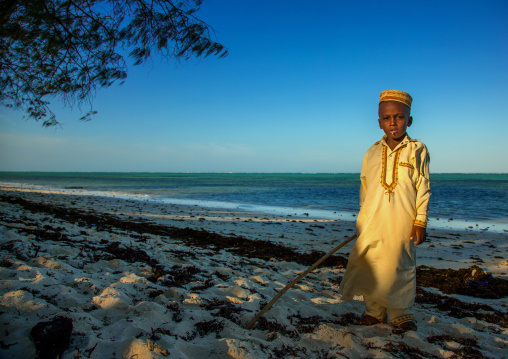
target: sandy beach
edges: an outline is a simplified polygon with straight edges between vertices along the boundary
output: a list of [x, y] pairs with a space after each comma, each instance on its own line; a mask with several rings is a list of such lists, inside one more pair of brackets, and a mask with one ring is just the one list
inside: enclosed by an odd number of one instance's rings
[[418, 247], [418, 288], [415, 308], [418, 330], [398, 335], [388, 323], [367, 327], [353, 324], [363, 310], [362, 298], [349, 302], [342, 301], [338, 288], [352, 243], [348, 244], [290, 290], [249, 331], [244, 327], [285, 286], [327, 252], [355, 233], [354, 222], [204, 208], [48, 191], [31, 190], [2, 186], [0, 192], [0, 312], [2, 327], [0, 334], [0, 358], [35, 358], [36, 348], [33, 329], [38, 323], [61, 317], [73, 325], [68, 345], [62, 358], [490, 358], [508, 358], [508, 234], [473, 228], [468, 230], [429, 229], [427, 242]]

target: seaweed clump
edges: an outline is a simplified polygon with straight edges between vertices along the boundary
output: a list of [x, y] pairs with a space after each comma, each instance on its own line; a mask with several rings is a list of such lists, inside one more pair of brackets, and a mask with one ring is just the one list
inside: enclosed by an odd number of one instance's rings
[[487, 273], [476, 265], [469, 268], [459, 269], [460, 270], [434, 268], [426, 266], [419, 266], [417, 270], [417, 282], [419, 286], [432, 287], [439, 289], [442, 293], [449, 294], [457, 294], [487, 299], [496, 299], [508, 297], [508, 280], [493, 277], [490, 273]]
[[482, 359], [486, 357], [478, 350], [478, 345], [476, 339], [466, 338], [456, 338], [450, 335], [437, 335], [426, 338], [429, 343], [434, 343], [438, 344], [442, 346], [449, 342], [455, 342], [461, 346], [458, 348], [446, 348], [454, 352], [454, 355], [450, 358], [459, 358]]

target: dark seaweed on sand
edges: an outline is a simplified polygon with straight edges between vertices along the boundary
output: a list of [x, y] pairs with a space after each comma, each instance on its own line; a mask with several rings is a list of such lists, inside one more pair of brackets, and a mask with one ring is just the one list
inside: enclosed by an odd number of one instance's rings
[[439, 289], [442, 293], [449, 294], [458, 294], [470, 296], [478, 298], [495, 299], [503, 298], [508, 296], [508, 281], [501, 278], [494, 278], [491, 274], [487, 273], [477, 266], [458, 270], [433, 268], [425, 266], [419, 266], [417, 272], [417, 283], [422, 286], [429, 287], [433, 287]]
[[438, 344], [445, 347], [446, 342], [455, 342], [461, 346], [458, 348], [446, 348], [446, 349], [454, 352], [454, 355], [450, 358], [460, 358], [481, 359], [486, 358], [478, 349], [477, 339], [467, 338], [457, 338], [450, 335], [437, 335], [435, 336], [427, 337], [426, 340], [430, 343]]
[[387, 352], [393, 354], [395, 358], [414, 359], [419, 359], [428, 358], [437, 359], [442, 357], [438, 356], [440, 357], [425, 352], [416, 347], [410, 346], [403, 342], [388, 342], [382, 349]]
[[[308, 253], [300, 253], [290, 247], [264, 240], [253, 240], [232, 234], [227, 236], [203, 230], [160, 225], [146, 221], [134, 221], [103, 213], [99, 214], [46, 204], [33, 202], [17, 197], [0, 195], [0, 200], [21, 206], [26, 209], [33, 212], [42, 212], [72, 223], [77, 223], [83, 226], [94, 227], [98, 231], [119, 229], [137, 233], [140, 235], [147, 234], [166, 236], [180, 240], [190, 246], [205, 248], [214, 247], [215, 250], [225, 250], [241, 256], [266, 260], [274, 259], [295, 262], [304, 265], [311, 265], [324, 256], [325, 252], [315, 251]], [[447, 294], [461, 294], [481, 298], [502, 298], [508, 296], [508, 280], [497, 278], [484, 272], [477, 265], [471, 268], [458, 270], [448, 269], [437, 269], [419, 265], [417, 272], [417, 284], [426, 287], [434, 287]], [[118, 258], [130, 262], [139, 261], [144, 262], [152, 266], [155, 270], [153, 281], [167, 274], [156, 260], [152, 259], [144, 252], [138, 249], [122, 247], [117, 243], [109, 243], [104, 250]], [[67, 241], [69, 237], [58, 228], [35, 229], [28, 231], [43, 240]], [[320, 265], [345, 267], [348, 259], [338, 255], [334, 255]]]
[[217, 338], [220, 338], [220, 332], [223, 330], [224, 326], [224, 322], [216, 319], [214, 319], [210, 321], [202, 321], [195, 324], [197, 331], [200, 336], [201, 337], [205, 336], [213, 332], [215, 333]]
[[[237, 255], [265, 260], [275, 259], [299, 263], [303, 265], [310, 266], [324, 256], [325, 252], [315, 251], [308, 253], [300, 253], [289, 247], [264, 240], [253, 240], [232, 234], [227, 236], [198, 229], [182, 228], [161, 225], [146, 221], [138, 221], [128, 220], [104, 213], [99, 214], [51, 205], [51, 204], [31, 202], [24, 199], [10, 196], [0, 195], [0, 201], [18, 205], [32, 212], [43, 212], [60, 219], [86, 227], [94, 227], [96, 231], [112, 231], [116, 229], [134, 232], [140, 234], [148, 234], [166, 236], [179, 240], [190, 246], [205, 248], [212, 247], [216, 250], [226, 250]], [[345, 267], [347, 259], [341, 256], [335, 255], [323, 262], [322, 266], [338, 266]], [[57, 240], [59, 239], [55, 233], [51, 239]], [[146, 262], [146, 258], [142, 261]]]
[[[295, 262], [308, 266], [320, 259], [325, 253], [316, 251], [309, 253], [299, 253], [291, 248], [268, 241], [250, 239], [232, 234], [227, 236], [202, 230], [166, 226], [140, 220], [136, 222], [131, 218], [126, 219], [103, 213], [99, 214], [30, 201], [16, 197], [0, 195], [0, 201], [12, 203], [36, 213], [45, 213], [60, 219], [83, 226], [94, 227], [96, 231], [108, 231], [123, 230], [133, 232], [142, 236], [148, 234], [166, 236], [179, 240], [191, 247], [212, 248], [216, 250], [225, 250], [241, 256], [266, 260], [275, 259]], [[461, 318], [469, 316], [505, 327], [508, 327], [507, 313], [502, 313], [486, 305], [466, 303], [454, 298], [425, 291], [422, 287], [434, 287], [447, 294], [459, 294], [482, 298], [502, 298], [508, 296], [508, 280], [497, 278], [484, 272], [477, 266], [461, 270], [441, 269], [419, 266], [417, 272], [417, 283], [418, 287], [416, 301], [423, 304], [435, 305], [436, 309], [447, 312], [452, 317]], [[170, 269], [165, 268], [162, 264], [142, 250], [121, 245], [117, 242], [110, 242], [103, 240], [101, 248], [93, 248], [87, 243], [82, 244], [87, 248], [104, 251], [102, 255], [95, 255], [95, 260], [102, 258], [116, 258], [131, 262], [143, 262], [152, 267], [152, 275], [148, 279], [154, 282], [160, 281], [167, 286], [182, 286], [192, 282], [202, 282], [195, 289], [206, 288], [210, 283], [207, 279], [197, 278], [200, 270], [194, 267], [176, 266]], [[47, 226], [43, 229], [27, 229], [21, 230], [35, 235], [39, 241], [49, 240], [71, 242], [63, 229]], [[333, 256], [321, 265], [345, 267], [347, 259], [341, 256]], [[275, 332], [289, 333], [274, 323], [262, 321], [258, 324]], [[223, 307], [219, 317], [234, 318], [234, 311]], [[214, 274], [223, 280], [228, 277], [215, 273]], [[203, 272], [201, 276], [211, 276]], [[74, 238], [72, 243], [77, 244]], [[5, 262], [5, 267], [10, 264]]]
[[272, 333], [272, 335], [269, 334], [269, 339], [275, 339], [275, 333], [279, 333], [290, 338], [300, 338], [299, 333], [294, 329], [288, 329], [287, 326], [281, 324], [274, 320], [274, 321], [269, 320], [264, 317], [260, 317], [256, 323], [254, 327], [256, 329]]
[[299, 314], [295, 315], [288, 316], [292, 325], [295, 326], [296, 330], [301, 333], [311, 333], [323, 322], [325, 322], [325, 319], [317, 315], [309, 317], [303, 317]]
[[457, 318], [473, 317], [479, 320], [497, 324], [502, 327], [507, 328], [508, 326], [508, 312], [502, 312], [493, 308], [490, 306], [485, 304], [471, 303], [466, 303], [455, 298], [444, 295], [428, 292], [421, 287], [417, 287], [416, 302], [422, 304], [430, 305], [452, 317]]

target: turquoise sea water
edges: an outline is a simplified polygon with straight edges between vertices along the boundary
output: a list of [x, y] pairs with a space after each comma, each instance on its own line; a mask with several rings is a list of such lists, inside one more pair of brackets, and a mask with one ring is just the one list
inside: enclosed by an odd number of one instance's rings
[[[135, 197], [145, 200], [173, 203], [180, 203], [250, 210], [257, 210], [282, 214], [296, 214], [327, 218], [346, 217], [353, 219], [353, 214], [358, 213], [359, 174], [267, 174], [245, 173], [66, 173], [0, 172], [0, 183], [75, 191], [93, 192], [99, 195]], [[433, 174], [431, 178], [432, 192], [430, 207], [431, 224], [435, 226], [468, 227], [480, 228], [501, 231], [508, 230], [508, 174]]]

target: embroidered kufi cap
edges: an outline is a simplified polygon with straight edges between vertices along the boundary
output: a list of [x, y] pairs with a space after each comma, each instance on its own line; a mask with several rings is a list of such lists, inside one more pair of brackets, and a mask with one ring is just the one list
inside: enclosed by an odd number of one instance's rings
[[400, 102], [406, 105], [410, 108], [411, 108], [412, 98], [408, 93], [402, 91], [392, 90], [386, 90], [381, 92], [380, 97], [380, 103], [386, 101], [395, 101]]

